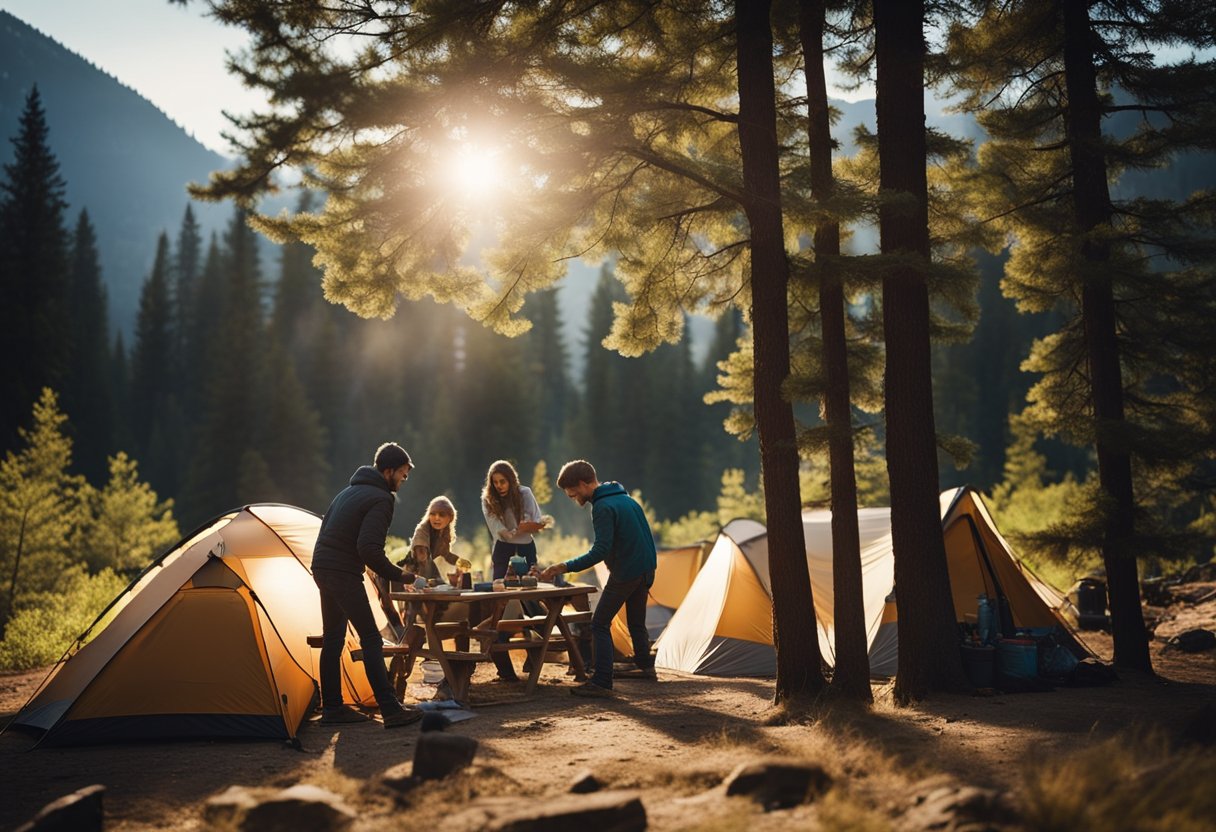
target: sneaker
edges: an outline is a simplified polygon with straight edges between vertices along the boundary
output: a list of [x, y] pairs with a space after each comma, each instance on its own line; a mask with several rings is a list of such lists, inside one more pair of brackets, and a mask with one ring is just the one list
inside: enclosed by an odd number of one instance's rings
[[575, 696], [590, 698], [613, 698], [614, 694], [613, 690], [588, 681], [571, 689], [570, 693]]
[[363, 713], [349, 706], [343, 706], [339, 708], [323, 710], [320, 722], [321, 725], [340, 724], [349, 724], [369, 721], [370, 717]]
[[389, 729], [406, 726], [414, 723], [422, 719], [424, 712], [416, 708], [404, 708], [399, 711], [392, 711], [382, 715], [383, 724], [385, 729]]
[[651, 681], [657, 681], [657, 673], [654, 667], [646, 668], [635, 667], [614, 673], [615, 678], [636, 679]]

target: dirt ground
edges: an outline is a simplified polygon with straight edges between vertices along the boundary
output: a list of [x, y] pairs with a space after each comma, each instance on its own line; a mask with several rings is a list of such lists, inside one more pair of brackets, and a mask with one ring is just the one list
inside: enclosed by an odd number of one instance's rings
[[[582, 771], [592, 771], [608, 788], [637, 790], [653, 829], [772, 829], [816, 826], [815, 804], [766, 813], [747, 799], [725, 798], [716, 787], [740, 763], [777, 758], [820, 763], [853, 796], [882, 818], [897, 818], [918, 796], [939, 785], [967, 784], [1007, 791], [1014, 796], [1035, 764], [1131, 733], [1155, 728], [1175, 738], [1202, 705], [1216, 703], [1216, 650], [1189, 655], [1164, 648], [1167, 637], [1194, 626], [1216, 629], [1216, 599], [1168, 612], [1158, 625], [1152, 649], [1156, 678], [1127, 676], [1108, 686], [997, 696], [941, 695], [908, 709], [892, 705], [889, 685], [875, 685], [875, 708], [863, 713], [825, 705], [792, 722], [774, 720], [771, 679], [709, 679], [660, 672], [660, 681], [619, 680], [616, 699], [608, 701], [573, 699], [561, 667], [549, 665], [532, 702], [477, 707], [477, 717], [449, 728], [480, 740], [476, 767], [442, 782], [424, 785], [402, 800], [380, 783], [381, 774], [410, 762], [418, 735], [416, 726], [386, 732], [376, 723], [327, 728], [311, 721], [301, 728], [302, 752], [271, 742], [181, 742], [29, 751], [30, 738], [9, 732], [0, 737], [0, 830], [16, 828], [52, 799], [97, 782], [104, 785], [107, 830], [204, 829], [203, 802], [233, 785], [280, 788], [306, 782], [338, 792], [359, 815], [355, 830], [432, 827], [437, 830], [481, 829], [503, 804], [554, 799]], [[45, 673], [0, 676], [0, 719], [15, 714]], [[479, 670], [477, 689], [483, 697], [500, 696], [509, 689], [481, 678], [494, 670]], [[1084, 638], [1101, 657], [1110, 656], [1109, 637], [1090, 633]]]

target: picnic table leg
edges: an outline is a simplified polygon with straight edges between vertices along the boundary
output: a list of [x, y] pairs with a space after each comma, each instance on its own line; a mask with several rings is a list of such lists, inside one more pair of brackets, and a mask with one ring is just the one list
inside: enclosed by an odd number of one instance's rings
[[392, 655], [388, 673], [398, 699], [403, 701], [407, 688], [407, 680], [411, 673], [417, 657], [417, 652], [425, 640], [425, 629], [414, 623], [407, 628], [402, 641], [409, 649], [409, 653], [405, 655]]
[[567, 654], [570, 662], [575, 672], [575, 680], [581, 682], [587, 680], [586, 666], [576, 641], [573, 636], [569, 625], [560, 614], [568, 599], [562, 598], [556, 625], [561, 635], [565, 640], [568, 646]]
[[404, 666], [404, 657], [397, 655], [393, 655], [389, 664], [388, 675], [390, 680], [393, 685], [394, 691], [398, 701], [403, 701], [406, 694], [408, 673], [403, 672]]
[[[435, 621], [439, 608], [438, 604], [423, 604], [423, 610], [422, 614], [426, 636], [428, 651], [433, 658], [439, 662], [450, 687], [454, 693], [461, 689], [461, 681], [460, 676], [453, 664], [448, 658], [441, 639], [435, 627]], [[467, 688], [467, 678], [465, 684]]]
[[547, 651], [555, 621], [560, 619], [560, 613], [564, 605], [564, 599], [547, 599], [543, 602], [547, 611], [546, 621], [543, 627], [541, 643], [529, 650], [529, 655], [536, 655], [531, 663], [532, 667], [525, 689], [525, 695], [531, 695], [537, 685]]
[[468, 704], [468, 693], [471, 686], [471, 679], [474, 671], [475, 663], [470, 661], [461, 661], [453, 663], [453, 667], [456, 673], [457, 679], [457, 684], [451, 684], [453, 698], [463, 704]]

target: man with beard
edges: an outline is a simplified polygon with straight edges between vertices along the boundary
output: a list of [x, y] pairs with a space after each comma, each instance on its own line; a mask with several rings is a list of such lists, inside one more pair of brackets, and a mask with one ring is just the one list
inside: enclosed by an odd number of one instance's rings
[[352, 475], [349, 485], [334, 498], [322, 521], [312, 559], [313, 578], [320, 592], [323, 629], [323, 642], [319, 664], [323, 725], [367, 721], [367, 716], [343, 703], [341, 683], [341, 653], [345, 646], [348, 621], [354, 626], [362, 647], [364, 668], [378, 704], [385, 729], [408, 725], [422, 718], [421, 710], [403, 707], [396, 697], [384, 665], [382, 636], [376, 625], [363, 582], [366, 568], [389, 580], [412, 584], [416, 575], [392, 564], [385, 555], [385, 540], [395, 509], [396, 493], [414, 465], [407, 452], [395, 443], [385, 443], [377, 449], [372, 466], [362, 466]]
[[645, 619], [648, 592], [654, 581], [657, 558], [653, 535], [642, 508], [618, 482], [600, 483], [594, 467], [584, 459], [565, 463], [559, 474], [557, 484], [569, 498], [581, 506], [591, 503], [594, 542], [589, 551], [575, 558], [546, 568], [541, 577], [547, 581], [562, 573], [582, 571], [603, 560], [609, 571], [609, 579], [603, 588], [591, 622], [595, 671], [590, 681], [570, 690], [576, 696], [607, 698], [613, 695], [613, 647], [610, 624], [621, 607], [625, 607], [628, 628], [632, 639], [636, 669], [624, 675], [654, 681], [656, 677]]

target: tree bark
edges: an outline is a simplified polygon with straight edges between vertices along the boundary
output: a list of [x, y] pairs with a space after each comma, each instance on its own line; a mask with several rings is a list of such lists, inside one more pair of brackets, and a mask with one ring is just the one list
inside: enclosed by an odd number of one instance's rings
[[886, 365], [884, 391], [899, 641], [895, 697], [900, 704], [922, 698], [932, 691], [967, 689], [959, 651], [940, 515], [930, 352], [930, 309], [926, 273], [930, 259], [928, 224], [923, 74], [925, 49], [923, 37], [924, 0], [875, 0], [877, 120], [880, 161], [880, 186], [884, 200], [880, 208], [881, 254], [899, 259], [887, 266], [882, 287]]
[[[1138, 570], [1132, 545], [1135, 506], [1130, 453], [1111, 435], [1120, 433], [1125, 421], [1115, 298], [1108, 268], [1110, 248], [1099, 236], [1083, 241], [1080, 254], [1087, 261], [1080, 303], [1096, 431], [1095, 441], [1100, 487], [1105, 500], [1102, 554], [1106, 572], [1110, 602], [1115, 666], [1153, 672], [1138, 583]], [[1074, 217], [1082, 236], [1110, 223], [1111, 207], [1100, 125], [1101, 110], [1097, 92], [1088, 4], [1079, 0], [1067, 0], [1063, 3], [1064, 55], [1067, 101], [1065, 125], [1073, 171]]]
[[[863, 600], [863, 583], [860, 554], [849, 373], [848, 369], [844, 285], [836, 264], [840, 254], [840, 224], [824, 216], [816, 224], [813, 240], [818, 273], [823, 359], [826, 377], [823, 407], [828, 432], [832, 518], [835, 660], [830, 689], [844, 698], [872, 702]], [[832, 167], [832, 137], [824, 65], [823, 40], [826, 16], [824, 0], [802, 0], [800, 7], [800, 34], [807, 87], [809, 152], [812, 197], [819, 202], [830, 200], [835, 189]]]
[[754, 407], [760, 446], [768, 533], [770, 580], [773, 598], [773, 634], [777, 665], [775, 701], [821, 693], [824, 684], [800, 509], [797, 447], [792, 406], [781, 393], [790, 369], [788, 308], [789, 264], [785, 253], [779, 174], [769, 1], [737, 0], [735, 7], [737, 30], [737, 60], [739, 95], [739, 133], [744, 178], [745, 210], [750, 228], [753, 351], [754, 355]]
[[14, 554], [14, 562], [8, 596], [8, 604], [3, 617], [0, 621], [0, 640], [2, 640], [15, 609], [16, 596], [20, 567], [23, 554], [25, 533], [29, 512], [28, 508], [23, 514], [20, 526], [17, 545]]

